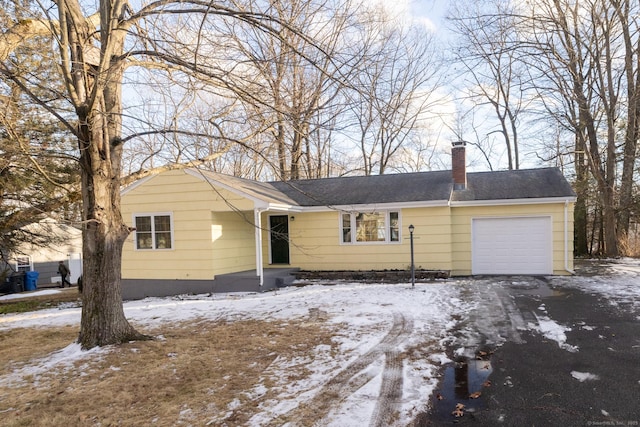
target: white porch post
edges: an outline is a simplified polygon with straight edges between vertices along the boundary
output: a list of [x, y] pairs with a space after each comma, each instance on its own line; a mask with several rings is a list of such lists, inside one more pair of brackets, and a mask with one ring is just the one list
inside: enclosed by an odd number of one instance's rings
[[262, 231], [261, 210], [255, 207], [254, 212], [255, 235], [256, 249], [256, 272], [259, 279], [259, 286], [262, 287], [264, 282], [263, 271], [262, 241]]

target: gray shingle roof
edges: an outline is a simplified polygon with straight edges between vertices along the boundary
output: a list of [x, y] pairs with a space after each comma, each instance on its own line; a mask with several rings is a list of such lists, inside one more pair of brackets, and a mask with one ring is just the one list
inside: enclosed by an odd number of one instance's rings
[[451, 170], [397, 174], [314, 179], [283, 182], [260, 182], [209, 172], [201, 172], [204, 176], [252, 197], [272, 203], [281, 203], [306, 207], [320, 206], [365, 205], [389, 203], [417, 202], [476, 201], [540, 198], [552, 198], [575, 197], [575, 193], [558, 168], [542, 168], [511, 171], [479, 172], [467, 174], [467, 189], [454, 192]]
[[287, 182], [270, 182], [273, 186], [295, 201], [299, 206], [348, 205], [405, 202], [448, 200], [451, 192], [452, 184], [450, 171], [432, 172], [346, 177], [291, 181]]
[[451, 198], [455, 201], [470, 201], [519, 199], [538, 198], [575, 197], [575, 193], [569, 183], [558, 168], [541, 168], [509, 171], [480, 172], [467, 174], [467, 190], [454, 193]]
[[400, 174], [317, 179], [285, 182], [271, 182], [270, 184], [301, 206], [346, 205], [432, 201], [463, 200], [493, 200], [539, 198], [570, 197], [576, 196], [569, 184], [558, 168], [526, 169], [525, 170], [467, 173], [467, 190], [453, 192], [452, 172], [451, 170]]

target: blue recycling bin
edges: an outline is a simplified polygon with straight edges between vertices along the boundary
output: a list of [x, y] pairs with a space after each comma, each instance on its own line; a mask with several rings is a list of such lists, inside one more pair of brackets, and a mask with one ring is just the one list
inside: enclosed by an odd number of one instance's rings
[[25, 285], [25, 291], [32, 291], [37, 289], [37, 281], [39, 276], [39, 272], [35, 271], [28, 271], [30, 272], [26, 272]]

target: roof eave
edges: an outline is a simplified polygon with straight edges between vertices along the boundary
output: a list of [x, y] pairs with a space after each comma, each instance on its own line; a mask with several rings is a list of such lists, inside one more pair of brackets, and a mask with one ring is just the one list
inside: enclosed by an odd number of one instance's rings
[[339, 205], [307, 206], [300, 207], [301, 212], [319, 212], [334, 211], [357, 212], [372, 212], [380, 210], [385, 210], [409, 208], [440, 207], [444, 207], [448, 206], [448, 200], [423, 201], [398, 202], [378, 203], [359, 204]]
[[276, 203], [261, 201], [259, 201], [254, 204], [255, 209], [263, 211], [272, 211], [295, 212], [301, 212], [302, 210], [301, 206], [286, 204]]
[[267, 198], [261, 198], [220, 181], [211, 176], [204, 174], [199, 171], [191, 169], [185, 169], [185, 173], [206, 181], [230, 192], [253, 202], [255, 207], [259, 209], [270, 209], [274, 206], [273, 210], [287, 210], [282, 207], [288, 206], [292, 207], [292, 205], [282, 204], [273, 202]]
[[128, 193], [132, 191], [138, 187], [156, 177], [157, 175], [153, 174], [137, 180], [132, 183], [124, 188], [120, 190], [120, 195], [123, 196]]

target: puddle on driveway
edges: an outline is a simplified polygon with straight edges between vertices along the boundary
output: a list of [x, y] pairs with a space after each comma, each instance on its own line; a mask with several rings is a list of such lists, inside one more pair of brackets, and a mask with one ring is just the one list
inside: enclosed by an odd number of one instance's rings
[[486, 403], [482, 395], [483, 391], [491, 385], [489, 377], [493, 370], [489, 352], [480, 351], [475, 359], [461, 359], [446, 366], [443, 378], [440, 385], [431, 398], [431, 409], [430, 414], [421, 419], [417, 420], [416, 426], [439, 424], [455, 423], [473, 416], [473, 413], [486, 407]]
[[539, 279], [529, 280], [513, 281], [507, 286], [515, 295], [525, 295], [538, 296], [542, 298], [559, 297], [567, 296], [567, 292], [563, 290], [552, 288], [546, 281]]

